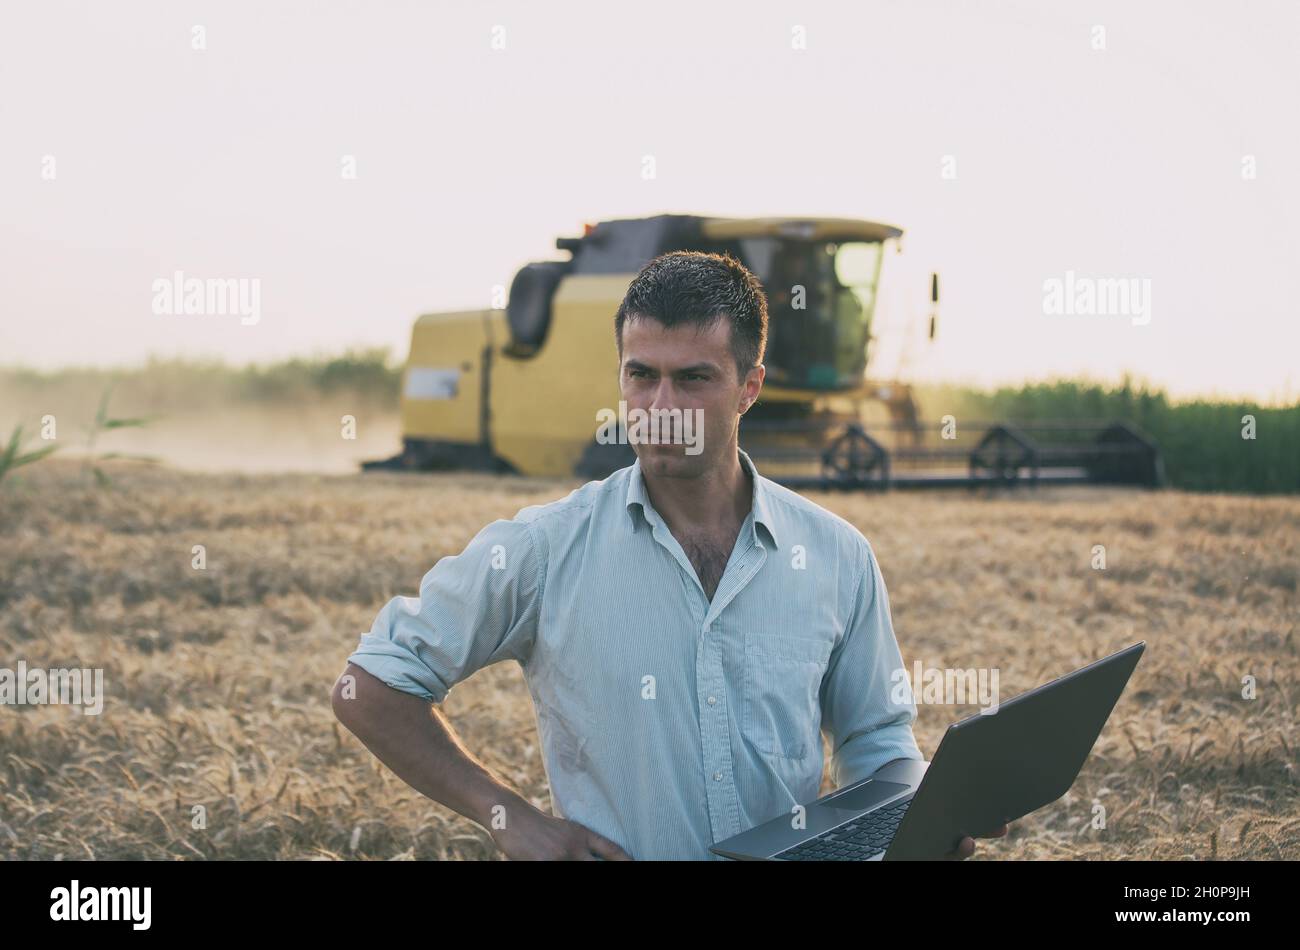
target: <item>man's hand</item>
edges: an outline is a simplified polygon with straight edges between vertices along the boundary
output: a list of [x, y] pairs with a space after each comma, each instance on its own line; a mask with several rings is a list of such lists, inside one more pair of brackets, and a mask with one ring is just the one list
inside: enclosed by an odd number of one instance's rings
[[507, 819], [507, 828], [491, 830], [491, 836], [502, 852], [511, 860], [573, 860], [586, 861], [609, 860], [634, 860], [614, 842], [577, 823], [546, 814], [534, 807], [517, 816]]
[[963, 860], [973, 854], [975, 849], [974, 838], [997, 838], [1006, 836], [1009, 829], [1008, 824], [1005, 823], [988, 833], [966, 836], [961, 839], [955, 849], [946, 856], [944, 860]]

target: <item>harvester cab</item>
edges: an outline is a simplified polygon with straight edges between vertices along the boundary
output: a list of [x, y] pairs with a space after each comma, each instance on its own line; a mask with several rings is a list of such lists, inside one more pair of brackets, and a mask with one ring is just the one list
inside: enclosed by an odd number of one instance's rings
[[[741, 420], [740, 443], [767, 475], [787, 484], [832, 487], [883, 487], [893, 484], [971, 484], [989, 481], [1092, 479], [1086, 453], [1067, 452], [1071, 472], [1048, 470], [1040, 460], [1057, 458], [1025, 433], [1003, 427], [978, 445], [925, 445], [929, 433], [905, 382], [874, 383], [867, 376], [882, 261], [903, 231], [890, 225], [849, 218], [726, 218], [668, 214], [645, 218], [610, 220], [587, 226], [580, 237], [560, 237], [555, 244], [570, 259], [527, 263], [514, 276], [505, 308], [425, 315], [416, 319], [402, 390], [403, 449], [400, 455], [365, 468], [474, 469], [549, 476], [599, 478], [635, 460], [627, 441], [598, 440], [598, 413], [620, 404], [613, 318], [632, 279], [653, 257], [678, 249], [730, 254], [756, 274], [768, 294], [769, 324], [764, 393]], [[1131, 470], [1125, 453], [1154, 451], [1147, 442], [1110, 427], [1103, 447], [1110, 475]], [[890, 422], [869, 429], [863, 407], [876, 401], [886, 405]], [[933, 337], [938, 283], [933, 279], [929, 333]], [[934, 471], [934, 466], [965, 467], [968, 472]]]

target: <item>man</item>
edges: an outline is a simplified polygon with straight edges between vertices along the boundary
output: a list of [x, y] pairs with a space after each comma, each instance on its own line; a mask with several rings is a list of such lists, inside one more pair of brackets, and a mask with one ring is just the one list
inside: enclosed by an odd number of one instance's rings
[[[443, 558], [423, 577], [419, 598], [396, 597], [383, 608], [334, 689], [334, 713], [396, 774], [422, 793], [485, 826], [510, 859], [715, 859], [708, 846], [816, 798], [823, 767], [821, 728], [833, 742], [832, 772], [837, 787], [859, 780], [898, 758], [922, 758], [911, 732], [915, 706], [891, 704], [891, 673], [904, 667], [892, 629], [885, 585], [869, 543], [850, 523], [762, 477], [738, 446], [738, 421], [762, 391], [767, 302], [757, 278], [731, 257], [678, 251], [655, 259], [633, 280], [615, 318], [621, 389], [629, 413], [680, 410], [703, 422], [688, 443], [635, 444], [636, 463], [548, 505], [532, 506], [482, 529], [460, 555]], [[451, 687], [484, 666], [507, 659], [520, 662], [535, 706], [555, 815], [547, 815], [500, 781], [464, 749], [437, 708]], [[968, 837], [953, 856], [964, 857], [974, 849]]]

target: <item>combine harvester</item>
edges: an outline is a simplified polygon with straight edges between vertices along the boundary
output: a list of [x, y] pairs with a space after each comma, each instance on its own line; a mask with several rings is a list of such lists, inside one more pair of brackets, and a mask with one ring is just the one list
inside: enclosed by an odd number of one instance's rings
[[[766, 476], [795, 488], [868, 488], [1083, 483], [1163, 485], [1161, 453], [1141, 432], [1117, 422], [1009, 423], [919, 419], [911, 388], [905, 382], [872, 382], [867, 373], [876, 295], [886, 250], [901, 239], [901, 229], [864, 220], [836, 218], [713, 218], [685, 214], [587, 224], [583, 236], [556, 240], [570, 260], [528, 263], [514, 276], [506, 308], [422, 315], [415, 323], [400, 402], [404, 449], [394, 458], [363, 464], [366, 469], [433, 470], [463, 469], [599, 479], [635, 460], [631, 445], [599, 443], [597, 412], [620, 404], [613, 317], [633, 276], [653, 257], [674, 250], [729, 252], [758, 276], [768, 294], [769, 328], [764, 393], [741, 421], [740, 442]], [[938, 277], [932, 276], [929, 338], [937, 331]], [[868, 406], [881, 402], [888, 411], [888, 424], [869, 424]]]

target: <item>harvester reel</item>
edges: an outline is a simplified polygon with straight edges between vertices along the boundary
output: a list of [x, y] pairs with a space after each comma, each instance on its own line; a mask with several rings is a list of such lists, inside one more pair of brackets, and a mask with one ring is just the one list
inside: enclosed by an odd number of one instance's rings
[[1093, 480], [1101, 483], [1136, 484], [1159, 487], [1166, 483], [1163, 458], [1155, 444], [1131, 426], [1118, 421], [1105, 429], [1097, 438], [1098, 457], [1090, 462], [1089, 471]]
[[973, 477], [981, 469], [991, 473], [995, 480], [1011, 484], [1017, 482], [1020, 468], [1030, 468], [1032, 481], [1036, 480], [1038, 468], [1038, 454], [1035, 445], [1022, 433], [1009, 425], [998, 425], [988, 430], [970, 455], [970, 470]]
[[850, 423], [844, 431], [832, 441], [823, 454], [822, 465], [823, 479], [835, 487], [857, 487], [873, 484], [884, 486], [889, 482], [889, 455], [880, 444], [865, 432], [858, 423]]

